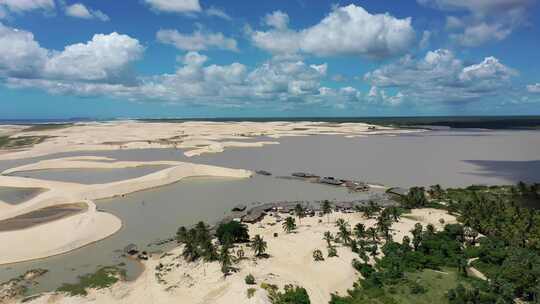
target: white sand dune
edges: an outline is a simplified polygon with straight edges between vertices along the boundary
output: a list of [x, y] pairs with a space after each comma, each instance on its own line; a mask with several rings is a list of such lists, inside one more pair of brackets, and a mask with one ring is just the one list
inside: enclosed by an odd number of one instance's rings
[[121, 220], [112, 214], [96, 211], [96, 205], [88, 200], [88, 210], [80, 214], [70, 216], [44, 224], [34, 226], [29, 228], [11, 231], [0, 232], [0, 243], [3, 244], [0, 248], [0, 264], [6, 264], [48, 257], [68, 252], [81, 247], [100, 240], [106, 238], [120, 229], [122, 225]]
[[146, 162], [130, 161], [114, 161], [114, 159], [103, 157], [94, 157], [87, 156], [83, 157], [71, 157], [45, 160], [30, 164], [17, 167], [10, 168], [0, 173], [6, 175], [19, 172], [43, 170], [58, 169], [105, 169], [128, 168], [147, 166], [160, 166], [167, 165], [172, 166], [181, 164], [180, 162], [174, 161], [150, 161]]
[[261, 137], [278, 138], [289, 136], [306, 136], [322, 134], [332, 134], [350, 137], [374, 134], [395, 134], [411, 132], [419, 132], [419, 130], [408, 130], [377, 127], [363, 123], [353, 123], [331, 124], [319, 122], [199, 122], [193, 121], [174, 123], [126, 121], [116, 121], [104, 123], [80, 123], [64, 128], [35, 131], [16, 130], [14, 136], [48, 136], [45, 141], [22, 151], [1, 151], [0, 160], [28, 158], [69, 151], [113, 150], [124, 149], [173, 148], [181, 148], [187, 157], [207, 153], [215, 153], [223, 151], [226, 147], [260, 147], [264, 145], [278, 143], [271, 141], [257, 140]]

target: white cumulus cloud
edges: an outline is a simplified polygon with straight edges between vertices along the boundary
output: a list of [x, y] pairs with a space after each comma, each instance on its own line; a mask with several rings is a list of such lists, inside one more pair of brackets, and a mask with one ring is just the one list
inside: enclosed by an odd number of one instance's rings
[[200, 12], [202, 9], [199, 0], [143, 0], [148, 4], [155, 10], [164, 12], [181, 13], [189, 13]]
[[158, 41], [166, 44], [170, 44], [181, 50], [196, 51], [206, 50], [212, 48], [235, 51], [238, 51], [236, 39], [225, 37], [222, 33], [203, 32], [199, 30], [191, 34], [185, 34], [181, 33], [176, 30], [162, 29], [157, 32], [156, 36]]
[[139, 41], [126, 35], [122, 35], [115, 32], [107, 35], [101, 34], [94, 35], [92, 39], [86, 43], [80, 43], [67, 46], [62, 52], [54, 52], [45, 65], [44, 72], [47, 77], [66, 79], [91, 80], [95, 80], [116, 79], [121, 77], [130, 63], [140, 58], [144, 49], [139, 43]]
[[439, 50], [427, 52], [423, 58], [417, 59], [410, 56], [406, 56], [395, 63], [391, 63], [366, 74], [364, 79], [374, 87], [398, 89], [406, 98], [416, 102], [469, 102], [483, 99], [490, 96], [504, 95], [505, 91], [510, 83], [510, 79], [517, 75], [517, 71], [502, 64], [495, 57], [487, 57], [481, 63], [466, 65], [449, 50], [439, 49]]
[[301, 52], [318, 56], [353, 55], [358, 55], [373, 58], [382, 58], [398, 54], [407, 50], [415, 39], [415, 33], [412, 27], [410, 18], [399, 19], [387, 14], [371, 14], [361, 7], [352, 4], [344, 7], [337, 7], [327, 16], [316, 25], [300, 30], [292, 30], [287, 27], [288, 16], [280, 12], [275, 12], [265, 17], [265, 23], [273, 27], [270, 31], [248, 31], [253, 43], [258, 47], [273, 53], [294, 53]]
[[0, 0], [0, 7], [4, 7], [10, 11], [19, 13], [27, 11], [42, 9], [45, 10], [50, 10], [55, 8], [55, 4], [53, 0]]
[[264, 19], [265, 24], [269, 26], [273, 27], [279, 30], [285, 30], [288, 26], [289, 20], [289, 16], [285, 13], [281, 11], [275, 11], [270, 14], [267, 14]]
[[40, 46], [35, 40], [32, 33], [22, 30], [7, 27], [0, 23], [0, 76], [34, 77], [43, 67], [48, 58], [48, 51]]
[[0, 24], [0, 77], [19, 78], [28, 79], [32, 78], [97, 81], [109, 81], [118, 82], [125, 81], [129, 70], [130, 64], [141, 57], [144, 50], [137, 39], [114, 32], [110, 34], [95, 34], [91, 41], [66, 46], [63, 51], [49, 50], [41, 47], [34, 37], [32, 33], [22, 30], [11, 28]]
[[69, 5], [65, 7], [65, 11], [66, 15], [77, 18], [88, 19], [95, 19], [93, 18], [103, 21], [108, 21], [110, 20], [108, 16], [99, 10], [94, 10], [87, 8], [84, 4], [80, 3], [74, 3], [76, 4]]
[[535, 0], [477, 0], [473, 1], [457, 0], [416, 0], [420, 4], [444, 11], [453, 12], [466, 12], [467, 14], [461, 17], [451, 16], [447, 16], [446, 23], [446, 29], [451, 32], [458, 31], [451, 34], [451, 38], [457, 43], [463, 46], [470, 47], [475, 47], [490, 42], [500, 41], [506, 38], [517, 28], [527, 23], [528, 13], [531, 7], [535, 4]]

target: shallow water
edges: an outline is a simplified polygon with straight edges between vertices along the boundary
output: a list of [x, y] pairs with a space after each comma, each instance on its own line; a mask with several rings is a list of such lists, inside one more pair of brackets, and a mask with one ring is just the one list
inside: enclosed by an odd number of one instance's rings
[[140, 177], [149, 174], [162, 170], [169, 167], [169, 166], [163, 165], [150, 166], [143, 166], [130, 168], [82, 169], [54, 169], [18, 172], [9, 175], [25, 177], [48, 180], [86, 184], [98, 184], [107, 183]]
[[0, 267], [0, 281], [4, 281], [34, 268], [43, 268], [51, 270], [39, 280], [40, 284], [31, 290], [31, 292], [45, 291], [54, 289], [64, 282], [73, 282], [78, 275], [94, 271], [98, 265], [112, 265], [122, 262], [129, 263], [128, 276], [133, 279], [140, 271], [136, 263], [120, 257], [123, 248], [130, 243], [138, 245], [139, 249], [152, 251], [156, 247], [146, 247], [150, 243], [173, 236], [180, 225], [189, 226], [201, 220], [211, 223], [218, 221], [236, 205], [241, 203], [251, 206], [253, 202], [270, 202], [282, 200], [305, 200], [336, 199], [340, 200], [367, 199], [368, 193], [350, 193], [343, 188], [314, 184], [302, 181], [280, 179], [272, 177], [255, 176], [249, 179], [192, 178], [170, 185], [130, 194], [124, 197], [96, 201], [98, 209], [114, 214], [122, 219], [124, 225], [118, 233], [106, 239], [66, 254], [41, 260], [14, 264]]
[[121, 160], [146, 161], [159, 160], [170, 160], [194, 162], [236, 168], [255, 169], [264, 169], [280, 175], [287, 175], [295, 171], [310, 171], [317, 174], [363, 179], [395, 186], [431, 185], [438, 183], [446, 187], [464, 186], [472, 184], [507, 184], [519, 181], [540, 182], [540, 131], [520, 131], [498, 130], [494, 131], [453, 129], [448, 131], [433, 131], [395, 136], [378, 135], [356, 138], [346, 138], [342, 136], [324, 135], [304, 137], [288, 137], [270, 140], [279, 141], [280, 145], [270, 145], [259, 148], [227, 148], [223, 153], [209, 154], [188, 158], [179, 149], [149, 149], [64, 153], [23, 160], [0, 161], [0, 170], [44, 159], [81, 155], [107, 156]]
[[228, 150], [219, 154], [208, 154], [192, 158], [196, 162], [251, 169], [262, 169], [278, 174], [289, 174], [295, 171], [306, 171], [321, 175], [330, 175], [383, 183], [387, 185], [407, 187], [417, 185], [425, 185], [440, 184], [447, 187], [465, 186], [473, 184], [504, 184], [515, 183], [519, 181], [540, 182], [540, 131], [452, 131], [438, 131], [396, 136], [374, 136], [355, 138], [347, 138], [340, 136], [317, 136], [294, 138], [282, 138], [279, 145], [273, 145], [251, 150], [244, 149]]
[[26, 188], [10, 187], [6, 187], [0, 186], [0, 200], [9, 204], [15, 205], [21, 203], [30, 199], [45, 191], [45, 189], [37, 188]]

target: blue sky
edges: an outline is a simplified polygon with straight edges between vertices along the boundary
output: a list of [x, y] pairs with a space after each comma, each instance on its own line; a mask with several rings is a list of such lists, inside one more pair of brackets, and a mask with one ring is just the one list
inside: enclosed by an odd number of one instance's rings
[[225, 0], [128, 0], [124, 1], [14, 0], [0, 0], [0, 119], [93, 117], [98, 118], [123, 117], [309, 116], [468, 115], [540, 114], [540, 8], [536, 0], [377, 0], [355, 1], [278, 0], [253, 2]]

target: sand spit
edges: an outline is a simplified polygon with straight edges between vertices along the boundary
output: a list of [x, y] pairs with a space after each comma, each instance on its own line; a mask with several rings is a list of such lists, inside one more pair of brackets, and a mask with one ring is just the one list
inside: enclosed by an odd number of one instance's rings
[[6, 175], [18, 172], [44, 170], [57, 169], [107, 169], [130, 168], [146, 166], [160, 166], [167, 165], [172, 166], [179, 165], [181, 162], [171, 161], [150, 161], [146, 162], [128, 161], [114, 161], [114, 159], [105, 157], [92, 157], [87, 156], [83, 157], [70, 157], [47, 160], [45, 160], [30, 164], [12, 168], [6, 170], [0, 173]]
[[207, 153], [217, 153], [228, 147], [259, 147], [263, 145], [278, 143], [271, 141], [258, 141], [260, 137], [278, 138], [286, 136], [306, 136], [322, 134], [342, 135], [347, 137], [362, 136], [373, 134], [395, 134], [413, 132], [419, 132], [419, 130], [411, 130], [395, 129], [370, 125], [363, 123], [353, 123], [331, 124], [319, 122], [197, 122], [193, 121], [174, 123], [126, 121], [116, 121], [101, 123], [80, 123], [63, 128], [32, 131], [18, 130], [12, 137], [29, 136], [48, 136], [45, 141], [26, 150], [0, 153], [0, 160], [17, 159], [40, 156], [68, 151], [110, 150], [125, 149], [140, 149], [173, 147], [182, 149], [188, 157]]
[[[356, 257], [349, 248], [337, 246], [338, 257], [326, 258], [326, 243], [323, 239], [323, 232], [330, 231], [335, 235], [337, 231], [335, 221], [339, 218], [345, 219], [353, 226], [361, 221], [368, 227], [375, 226], [375, 219], [367, 219], [360, 213], [332, 213], [329, 218], [312, 217], [304, 218], [299, 224], [296, 233], [286, 234], [272, 216], [266, 216], [260, 223], [248, 225], [250, 236], [261, 235], [268, 244], [269, 259], [255, 259], [250, 248], [244, 245], [237, 246], [236, 251], [240, 248], [245, 252], [245, 258], [236, 265], [240, 270], [226, 278], [223, 277], [218, 263], [186, 263], [180, 256], [181, 246], [161, 256], [155, 255], [146, 263], [145, 272], [135, 282], [120, 282], [107, 289], [90, 291], [88, 297], [70, 297], [50, 292], [30, 302], [35, 304], [56, 303], [71, 303], [75, 304], [90, 303], [124, 303], [128, 304], [165, 303], [179, 302], [189, 304], [218, 303], [234, 303], [238, 304], [269, 303], [266, 293], [259, 285], [264, 282], [282, 287], [286, 284], [302, 285], [309, 292], [311, 303], [318, 304], [328, 303], [331, 293], [338, 293], [344, 295], [360, 275], [351, 266], [352, 259]], [[417, 209], [392, 226], [394, 239], [398, 241], [400, 236], [409, 234], [416, 222], [435, 225], [436, 229], [441, 229], [440, 217], [446, 219], [447, 223], [456, 222], [455, 218], [442, 210], [432, 209]], [[313, 261], [312, 252], [316, 249], [322, 250], [326, 261], [318, 262]], [[247, 285], [243, 280], [248, 273], [255, 277], [257, 285]], [[256, 292], [250, 300], [247, 296], [247, 288], [255, 288]], [[155, 268], [161, 264], [161, 270]], [[279, 233], [276, 238], [273, 233]], [[162, 281], [158, 282], [158, 276]]]
[[120, 229], [122, 225], [120, 219], [111, 214], [97, 211], [94, 203], [87, 201], [88, 207], [88, 211], [63, 218], [24, 229], [0, 232], [0, 243], [4, 244], [0, 248], [0, 264], [6, 264], [48, 257], [68, 252], [107, 237]]
[[10, 172], [21, 170], [37, 170], [51, 168], [104, 168], [122, 168], [141, 165], [166, 164], [174, 166], [141, 177], [103, 184], [93, 184], [89, 185], [36, 179], [14, 176], [0, 175], [0, 186], [8, 187], [39, 188], [48, 190], [30, 199], [16, 205], [0, 204], [0, 221], [35, 212], [44, 208], [73, 203], [87, 202], [89, 207], [87, 211], [66, 217], [50, 221], [43, 221], [38, 225], [30, 226], [22, 229], [0, 232], [0, 241], [2, 245], [0, 252], [0, 264], [12, 263], [45, 257], [67, 252], [104, 238], [111, 235], [120, 229], [122, 221], [110, 214], [96, 211], [93, 200], [118, 196], [178, 182], [183, 178], [209, 176], [236, 178], [249, 178], [252, 173], [246, 170], [235, 169], [181, 162], [100, 162], [96, 161], [67, 158], [40, 162], [28, 165]]

